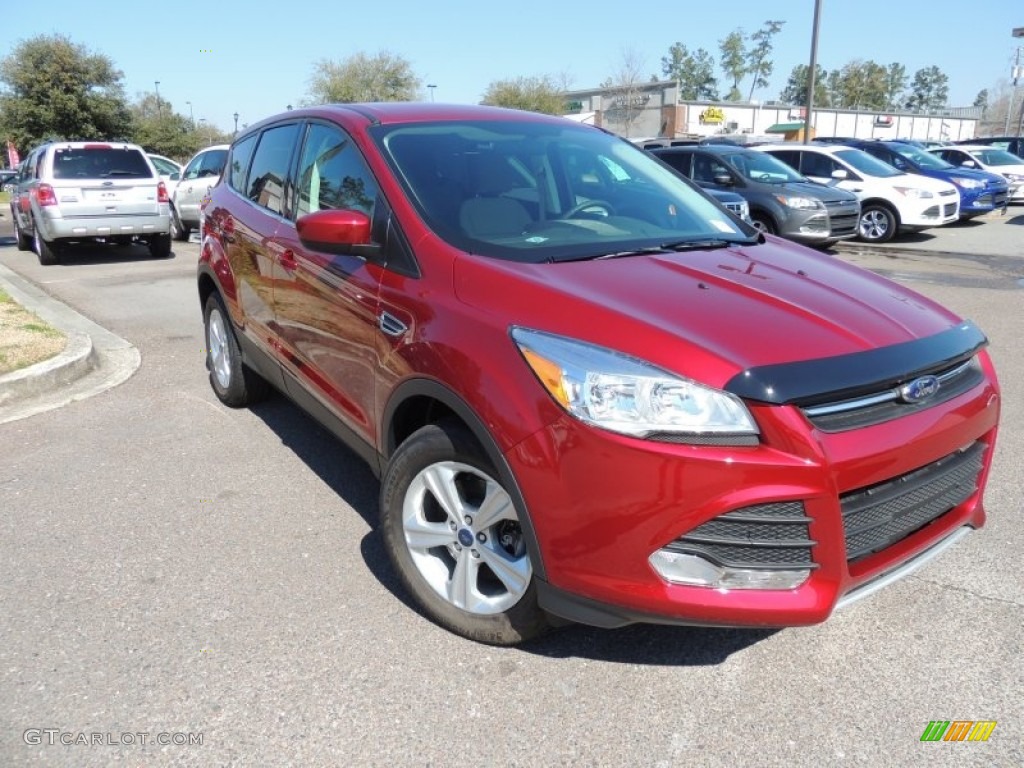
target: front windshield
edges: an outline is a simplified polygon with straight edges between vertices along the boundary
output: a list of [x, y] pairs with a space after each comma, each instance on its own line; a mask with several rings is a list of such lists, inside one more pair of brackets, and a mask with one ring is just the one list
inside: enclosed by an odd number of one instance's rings
[[892, 177], [902, 175], [902, 172], [890, 165], [859, 149], [847, 148], [835, 152], [836, 156], [861, 173], [871, 176], [880, 177]]
[[947, 170], [953, 168], [954, 166], [931, 153], [922, 150], [910, 145], [890, 145], [894, 152], [912, 161], [922, 168], [934, 170]]
[[571, 260], [704, 240], [745, 242], [757, 235], [644, 151], [617, 137], [579, 124], [525, 119], [492, 121], [451, 121], [377, 126], [371, 130], [386, 159], [425, 222], [440, 237], [462, 250], [492, 257], [528, 262]]
[[808, 180], [792, 168], [776, 158], [766, 153], [754, 151], [735, 152], [723, 153], [720, 157], [748, 180], [771, 183], [804, 182]]
[[1017, 165], [1024, 165], [1024, 159], [1000, 149], [986, 149], [982, 150], [971, 150], [970, 154], [980, 161], [983, 165], [994, 166]]

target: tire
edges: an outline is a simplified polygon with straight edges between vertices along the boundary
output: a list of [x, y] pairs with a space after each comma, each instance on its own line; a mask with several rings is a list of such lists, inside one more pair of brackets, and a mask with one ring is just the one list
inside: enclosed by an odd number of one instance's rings
[[777, 229], [772, 219], [764, 214], [756, 213], [752, 213], [751, 216], [752, 223], [754, 227], [764, 233], [773, 235], [777, 234]]
[[541, 635], [550, 628], [547, 614], [539, 607], [531, 562], [518, 520], [518, 512], [476, 440], [460, 422], [448, 421], [422, 427], [398, 447], [388, 464], [381, 487], [380, 510], [383, 542], [403, 585], [430, 619], [452, 632], [475, 641], [496, 645], [513, 645]]
[[898, 226], [895, 215], [890, 208], [882, 204], [872, 203], [863, 208], [858, 226], [858, 239], [871, 243], [882, 243], [887, 242], [895, 236]]
[[12, 214], [13, 218], [17, 249], [21, 251], [31, 251], [33, 248], [32, 238], [23, 232], [18, 224], [17, 216]]
[[154, 235], [150, 237], [148, 245], [151, 257], [161, 259], [168, 258], [171, 254], [171, 239], [170, 235]]
[[55, 245], [51, 242], [45, 240], [41, 234], [37, 222], [34, 228], [33, 242], [34, 250], [41, 265], [46, 266], [56, 265], [59, 261]]
[[211, 386], [220, 401], [231, 407], [244, 407], [262, 400], [269, 392], [269, 384], [243, 363], [240, 348], [229, 316], [219, 295], [213, 292], [207, 299], [204, 309], [204, 321], [206, 345], [206, 362]]
[[183, 242], [188, 241], [191, 232], [191, 228], [182, 224], [173, 205], [170, 210], [170, 217], [171, 223], [170, 236], [176, 241]]

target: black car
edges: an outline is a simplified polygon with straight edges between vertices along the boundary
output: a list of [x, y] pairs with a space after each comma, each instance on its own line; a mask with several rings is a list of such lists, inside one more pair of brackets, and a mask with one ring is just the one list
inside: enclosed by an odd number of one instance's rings
[[860, 212], [859, 200], [854, 193], [812, 182], [769, 154], [735, 145], [718, 144], [693, 147], [654, 148], [648, 151], [679, 172], [704, 188], [734, 191], [746, 199], [750, 208], [750, 217], [755, 226], [765, 232], [817, 247], [825, 247], [857, 235]]

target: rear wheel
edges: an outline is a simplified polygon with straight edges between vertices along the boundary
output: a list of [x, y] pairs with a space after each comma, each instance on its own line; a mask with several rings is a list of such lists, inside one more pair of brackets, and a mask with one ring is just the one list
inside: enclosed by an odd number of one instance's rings
[[37, 222], [34, 228], [33, 244], [35, 252], [41, 265], [47, 266], [58, 264], [58, 257], [54, 243], [45, 240], [42, 236]]
[[177, 241], [182, 242], [189, 240], [190, 231], [190, 227], [183, 225], [175, 209], [171, 207], [170, 212], [171, 228], [170, 233], [172, 238]]
[[549, 628], [548, 615], [539, 607], [531, 562], [516, 507], [473, 436], [460, 422], [443, 422], [422, 427], [401, 444], [389, 462], [381, 488], [381, 527], [386, 549], [405, 587], [431, 619], [450, 631], [476, 641], [499, 645], [513, 645], [539, 635]]
[[150, 237], [148, 245], [150, 253], [153, 258], [166, 258], [170, 256], [171, 252], [171, 239], [170, 235], [154, 235]]
[[225, 404], [232, 407], [244, 407], [255, 403], [264, 398], [270, 389], [268, 383], [243, 363], [240, 348], [228, 314], [219, 295], [214, 293], [207, 298], [204, 312], [207, 361], [210, 383], [217, 397]]
[[20, 226], [19, 226], [16, 214], [13, 218], [16, 241], [18, 250], [23, 251], [30, 251], [33, 247], [32, 238], [21, 230]]
[[889, 241], [895, 236], [897, 228], [896, 218], [893, 212], [883, 204], [869, 204], [863, 208], [859, 224], [859, 239], [873, 243], [883, 243]]

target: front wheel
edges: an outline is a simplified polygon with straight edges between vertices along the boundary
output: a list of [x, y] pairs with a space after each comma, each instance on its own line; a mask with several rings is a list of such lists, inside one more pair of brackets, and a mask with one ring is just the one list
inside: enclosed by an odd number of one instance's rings
[[771, 218], [763, 214], [757, 213], [751, 215], [752, 223], [754, 227], [764, 233], [773, 235], [777, 233], [777, 230], [774, 223]]
[[859, 225], [859, 239], [872, 243], [883, 243], [889, 241], [895, 236], [897, 228], [896, 218], [892, 211], [885, 206], [876, 204], [863, 207]]
[[431, 619], [448, 630], [473, 640], [496, 645], [513, 645], [542, 634], [549, 628], [548, 616], [538, 605], [532, 565], [515, 505], [470, 432], [458, 422], [445, 422], [422, 427], [401, 444], [389, 463], [382, 483], [380, 509], [384, 544], [404, 586]]

